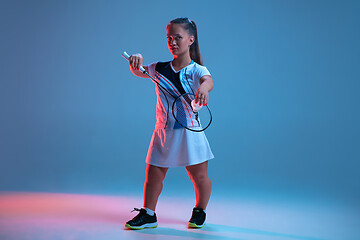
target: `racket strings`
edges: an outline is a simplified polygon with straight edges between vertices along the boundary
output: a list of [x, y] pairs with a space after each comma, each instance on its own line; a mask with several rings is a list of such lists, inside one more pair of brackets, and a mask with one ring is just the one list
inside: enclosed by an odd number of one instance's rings
[[188, 104], [188, 101], [190, 100], [184, 100], [186, 99], [179, 98], [179, 100], [175, 101], [175, 105], [174, 106], [173, 111], [175, 118], [179, 123], [180, 125], [184, 126], [191, 125], [188, 127], [195, 127], [200, 126], [198, 119], [194, 113], [190, 104]]
[[[168, 99], [166, 95], [168, 94], [175, 99], [172, 103], [172, 114], [175, 119], [175, 123], [174, 128], [185, 128], [192, 131], [197, 132], [201, 132], [208, 128], [212, 121], [212, 115], [210, 110], [207, 106], [203, 106], [198, 112], [194, 113], [191, 104], [192, 100], [194, 100], [196, 96], [190, 85], [188, 80], [186, 79], [188, 83], [190, 88], [193, 93], [185, 93], [179, 96], [175, 96], [170, 92], [171, 90], [166, 88], [148, 74], [147, 74], [158, 86], [161, 91], [165, 97], [167, 104], [167, 118], [164, 129], [168, 126], [170, 104]], [[166, 92], [165, 94], [164, 89]]]
[[199, 132], [203, 131], [209, 127], [212, 121], [212, 115], [210, 110], [207, 106], [203, 106], [199, 111], [194, 113], [192, 110], [191, 104], [188, 104], [189, 100], [191, 102], [195, 97], [195, 95], [190, 93], [185, 93], [178, 97], [173, 103], [172, 108], [173, 115], [177, 123], [183, 127], [187, 129], [195, 132]]

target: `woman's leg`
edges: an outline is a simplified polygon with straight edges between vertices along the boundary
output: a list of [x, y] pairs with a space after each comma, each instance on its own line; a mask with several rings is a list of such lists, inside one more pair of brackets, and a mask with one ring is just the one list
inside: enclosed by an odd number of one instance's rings
[[148, 208], [154, 211], [155, 211], [156, 206], [158, 199], [163, 187], [163, 181], [166, 175], [168, 168], [159, 167], [148, 164], [147, 163], [146, 174], [146, 179], [144, 185], [144, 208]]
[[204, 209], [205, 210], [207, 206], [208, 202], [210, 198], [212, 185], [211, 181], [208, 176], [208, 161], [202, 163], [194, 165], [188, 166], [186, 168], [188, 174], [194, 185], [195, 191], [196, 201], [196, 205], [195, 207]]

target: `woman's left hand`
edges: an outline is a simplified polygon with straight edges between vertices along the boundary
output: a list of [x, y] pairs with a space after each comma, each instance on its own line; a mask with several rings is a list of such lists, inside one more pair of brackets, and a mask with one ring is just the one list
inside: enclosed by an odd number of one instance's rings
[[206, 86], [202, 85], [201, 84], [197, 91], [195, 99], [195, 103], [199, 103], [200, 105], [205, 106], [208, 104], [209, 98], [209, 92]]

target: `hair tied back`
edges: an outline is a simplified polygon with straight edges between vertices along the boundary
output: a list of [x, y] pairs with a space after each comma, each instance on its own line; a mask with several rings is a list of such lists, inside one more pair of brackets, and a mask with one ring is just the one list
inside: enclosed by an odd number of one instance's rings
[[180, 17], [182, 18], [178, 18], [171, 20], [167, 26], [169, 26], [169, 24], [184, 24], [183, 27], [188, 31], [189, 35], [191, 35], [195, 37], [195, 40], [192, 45], [191, 43], [190, 50], [190, 56], [193, 61], [203, 66], [202, 57], [200, 53], [198, 38], [197, 31], [197, 27], [194, 21], [191, 20], [187, 17]]
[[188, 18], [187, 18], [189, 22], [192, 26], [194, 26], [192, 20], [191, 20]]

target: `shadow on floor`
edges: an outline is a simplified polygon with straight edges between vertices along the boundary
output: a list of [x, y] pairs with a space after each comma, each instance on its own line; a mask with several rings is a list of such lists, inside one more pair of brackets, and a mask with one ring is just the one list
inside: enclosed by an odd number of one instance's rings
[[158, 227], [155, 229], [131, 230], [124, 228], [124, 230], [129, 231], [133, 231], [140, 234], [151, 235], [160, 235], [169, 236], [169, 240], [172, 237], [181, 237], [197, 239], [202, 239], [217, 240], [221, 239], [228, 240], [247, 240], [242, 238], [228, 236], [224, 236], [224, 232], [229, 235], [233, 235], [233, 233], [237, 233], [250, 234], [261, 235], [262, 238], [269, 237], [280, 237], [289, 239], [310, 240], [324, 240], [326, 239], [315, 238], [311, 237], [301, 236], [264, 231], [260, 230], [229, 226], [225, 225], [211, 224], [206, 224], [205, 228], [197, 229], [186, 229], [182, 230], [166, 227]]

